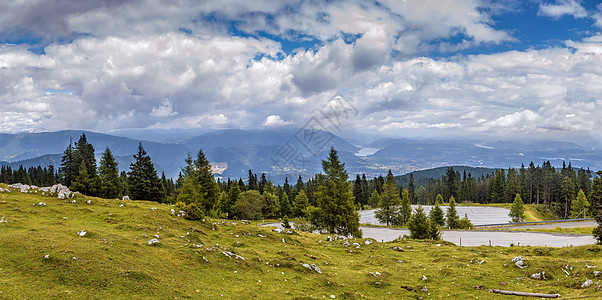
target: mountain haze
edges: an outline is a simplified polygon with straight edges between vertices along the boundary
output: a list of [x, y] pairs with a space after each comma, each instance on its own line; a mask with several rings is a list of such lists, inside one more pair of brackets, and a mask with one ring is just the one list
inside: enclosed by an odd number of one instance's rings
[[[363, 144], [361, 139], [351, 139], [353, 144], [346, 139], [327, 132], [316, 132], [329, 138], [322, 143], [314, 147], [303, 141], [303, 134], [297, 129], [275, 130], [250, 130], [226, 129], [209, 132], [177, 143], [156, 142], [87, 131], [68, 130], [55, 132], [11, 134], [0, 134], [0, 163], [14, 168], [53, 164], [58, 169], [62, 154], [72, 138], [75, 143], [84, 132], [89, 142], [95, 147], [97, 160], [107, 146], [115, 156], [121, 170], [127, 170], [140, 141], [159, 171], [170, 177], [177, 177], [189, 152], [195, 158], [200, 148], [216, 167], [216, 176], [246, 179], [249, 168], [258, 174], [264, 173], [276, 183], [281, 183], [287, 176], [291, 182], [301, 175], [304, 179], [322, 171], [321, 162], [327, 155], [330, 147], [336, 148], [350, 175], [365, 173], [369, 177], [385, 175], [389, 168], [396, 174], [404, 174], [414, 171], [454, 165], [494, 168], [518, 167], [522, 164], [528, 165], [532, 161], [536, 164], [549, 160], [556, 166], [561, 166], [563, 161], [577, 168], [582, 167], [597, 170], [602, 168], [602, 153], [599, 149], [581, 146], [573, 143], [549, 141], [541, 142], [508, 141], [484, 142], [461, 140], [386, 138]], [[355, 154], [365, 148], [377, 149], [372, 155], [359, 156]], [[473, 178], [478, 176], [472, 171]]]

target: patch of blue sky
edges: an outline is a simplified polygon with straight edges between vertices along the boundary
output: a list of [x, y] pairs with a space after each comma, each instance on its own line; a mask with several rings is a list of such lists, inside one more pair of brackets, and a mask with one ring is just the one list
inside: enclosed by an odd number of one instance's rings
[[[493, 29], [507, 32], [515, 40], [496, 43], [490, 42], [480, 43], [467, 48], [462, 48], [461, 43], [465, 41], [471, 41], [472, 37], [467, 37], [464, 32], [460, 31], [452, 37], [443, 39], [436, 39], [429, 42], [430, 46], [428, 53], [422, 53], [435, 58], [443, 58], [461, 55], [490, 54], [514, 50], [519, 51], [524, 51], [532, 49], [544, 49], [556, 47], [564, 47], [567, 40], [579, 41], [595, 32], [600, 31], [594, 25], [594, 20], [590, 18], [576, 18], [571, 15], [566, 15], [555, 18], [538, 14], [539, 5], [528, 5], [520, 10], [514, 11], [507, 11], [491, 16]], [[437, 47], [443, 43], [449, 46], [447, 50], [443, 47]], [[595, 8], [585, 7], [591, 12]]]
[[71, 90], [61, 90], [47, 89], [44, 91], [48, 94], [57, 95], [69, 95], [73, 93], [73, 91]]

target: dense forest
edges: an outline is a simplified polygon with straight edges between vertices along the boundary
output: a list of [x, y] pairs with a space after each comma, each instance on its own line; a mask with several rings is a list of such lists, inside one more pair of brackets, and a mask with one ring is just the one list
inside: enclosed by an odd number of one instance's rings
[[[58, 182], [86, 195], [111, 198], [127, 195], [133, 199], [145, 199], [159, 202], [191, 204], [196, 202], [205, 215], [250, 219], [311, 216], [312, 209], [319, 206], [317, 195], [324, 175], [318, 174], [305, 180], [299, 176], [292, 184], [287, 177], [283, 184], [275, 184], [266, 178], [266, 174], [258, 175], [249, 170], [247, 178], [215, 180], [208, 162], [201, 149], [194, 160], [189, 154], [186, 164], [175, 181], [163, 174], [159, 178], [150, 158], [140, 143], [129, 172], [119, 172], [114, 158], [109, 148], [105, 148], [97, 167], [94, 148], [83, 133], [78, 141], [70, 144], [64, 151], [60, 168], [56, 170], [54, 166], [12, 169], [6, 165], [1, 168], [0, 179], [5, 183], [21, 183], [39, 186], [50, 186]], [[401, 199], [405, 191], [412, 204], [434, 204], [438, 194], [447, 202], [453, 196], [456, 202], [479, 203], [511, 203], [518, 193], [526, 204], [535, 204], [564, 218], [569, 218], [572, 202], [582, 190], [591, 204], [591, 180], [594, 174], [588, 169], [575, 169], [569, 164], [556, 169], [547, 161], [540, 166], [531, 162], [528, 167], [491, 170], [479, 169], [479, 178], [475, 177], [464, 169], [462, 173], [451, 167], [446, 168], [444, 175], [438, 178], [421, 178], [415, 182], [413, 174], [409, 175], [406, 186], [394, 185]], [[382, 176], [367, 179], [365, 175], [357, 174], [347, 185], [357, 209], [376, 208], [385, 190], [385, 180]]]

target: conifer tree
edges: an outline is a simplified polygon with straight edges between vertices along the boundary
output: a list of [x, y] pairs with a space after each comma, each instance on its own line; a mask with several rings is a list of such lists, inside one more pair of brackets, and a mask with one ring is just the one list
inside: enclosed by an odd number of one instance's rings
[[332, 147], [328, 159], [322, 161], [322, 166], [325, 174], [319, 177], [318, 188], [316, 194], [318, 205], [316, 218], [311, 221], [319, 228], [323, 228], [332, 233], [357, 237], [361, 237], [361, 232], [359, 228], [359, 216], [355, 209], [353, 202], [353, 197], [350, 186], [348, 183], [348, 175], [344, 168], [344, 164], [339, 161], [337, 151]]
[[589, 202], [588, 202], [584, 192], [580, 189], [576, 198], [572, 201], [571, 208], [571, 213], [570, 217], [571, 219], [580, 218], [587, 218], [587, 213], [589, 206]]
[[77, 175], [74, 179], [71, 184], [70, 189], [80, 192], [85, 195], [89, 195], [90, 179], [88, 175], [88, 170], [83, 160], [80, 164]]
[[505, 175], [504, 170], [498, 170], [495, 174], [495, 178], [494, 178], [492, 190], [491, 194], [491, 198], [493, 203], [501, 203], [506, 202], [505, 181]]
[[228, 218], [233, 218], [234, 216], [234, 206], [236, 203], [240, 198], [240, 196], [241, 192], [239, 187], [238, 184], [231, 184], [228, 195], [221, 201], [219, 210], [223, 213], [227, 214]]
[[383, 189], [382, 195], [380, 197], [380, 201], [378, 205], [379, 209], [375, 211], [375, 216], [378, 221], [387, 225], [394, 224], [396, 225], [401, 222], [398, 217], [397, 207], [401, 201], [397, 192], [397, 187], [394, 181], [394, 177], [389, 169]]
[[376, 190], [374, 190], [371, 195], [369, 199], [369, 205], [372, 207], [377, 207], [379, 202], [381, 201], [380, 198], [380, 196]]
[[512, 218], [512, 222], [519, 222], [525, 219], [525, 212], [524, 214], [525, 209], [524, 204], [520, 195], [520, 194], [517, 193], [514, 200], [509, 213], [508, 215]]
[[141, 143], [139, 143], [137, 154], [134, 155], [134, 161], [130, 166], [130, 171], [128, 175], [128, 188], [130, 195], [129, 195], [131, 199], [142, 200], [148, 200], [152, 201], [163, 202], [165, 197], [163, 187], [152, 162], [151, 158], [148, 156]]
[[402, 193], [401, 204], [398, 208], [397, 214], [398, 216], [398, 224], [403, 225], [407, 224], [411, 216], [412, 210], [408, 191], [404, 189], [402, 189]]
[[422, 206], [418, 206], [415, 211], [411, 216], [408, 222], [408, 229], [410, 230], [410, 234], [411, 238], [416, 239], [427, 239], [432, 238], [429, 231], [430, 227], [430, 221], [427, 217], [423, 210]]
[[209, 162], [206, 158], [201, 148], [197, 155], [197, 158], [194, 162], [196, 176], [200, 185], [201, 202], [202, 208], [207, 212], [215, 208], [215, 205], [217, 205], [219, 199], [219, 195], [220, 191], [218, 186], [211, 171], [211, 167]]
[[115, 198], [121, 195], [122, 192], [120, 188], [118, 165], [108, 146], [103, 153], [99, 163], [99, 169], [98, 171], [101, 184], [100, 196], [104, 198], [111, 199]]
[[447, 224], [448, 228], [453, 229], [454, 229], [458, 228], [459, 224], [459, 217], [456, 208], [456, 203], [454, 197], [450, 197], [449, 206], [446, 214]]
[[297, 195], [295, 198], [294, 209], [294, 213], [292, 214], [296, 217], [306, 218], [309, 216], [307, 210], [307, 209], [309, 205], [309, 201], [306, 194], [304, 190], [301, 190]]
[[284, 192], [281, 199], [280, 200], [280, 213], [282, 217], [291, 215], [291, 211], [292, 207], [287, 193], [285, 192]]
[[441, 194], [437, 194], [435, 201], [435, 205], [443, 205], [443, 198]]
[[593, 235], [597, 240], [597, 244], [602, 244], [602, 171], [596, 172], [597, 176], [593, 179], [591, 195], [593, 207], [594, 217], [598, 225], [598, 226], [593, 229]]
[[356, 207], [364, 208], [363, 207], [363, 206], [366, 202], [368, 202], [363, 199], [365, 194], [364, 189], [363, 191], [362, 181], [359, 175], [360, 174], [356, 174], [356, 178], [354, 182], [353, 191], [353, 195], [355, 199], [355, 203]]
[[408, 192], [409, 198], [411, 203], [416, 203], [415, 201], [416, 199], [415, 194], [414, 177], [412, 173], [410, 173], [409, 177], [408, 188]]
[[269, 192], [264, 192], [263, 194], [265, 205], [263, 213], [264, 217], [269, 218], [277, 218], [279, 215], [279, 200], [277, 196]]
[[[75, 148], [73, 152], [73, 163], [78, 169], [76, 174], [73, 180], [77, 181], [77, 185], [69, 187], [75, 191], [79, 191], [87, 195], [96, 195], [99, 193], [100, 181], [97, 175], [95, 152], [94, 148], [87, 140], [85, 133], [82, 133], [79, 140], [75, 144]], [[79, 168], [83, 165], [86, 169], [86, 172], [82, 172]], [[80, 178], [85, 174], [86, 178]]]
[[54, 165], [50, 164], [48, 167], [48, 174], [45, 186], [52, 186], [56, 184], [55, 172]]
[[78, 168], [74, 163], [74, 150], [71, 139], [68, 147], [64, 151], [61, 161], [61, 167], [59, 170], [61, 177], [62, 184], [68, 187], [71, 186], [71, 183], [75, 177]]
[[429, 215], [429, 217], [432, 223], [434, 223], [434, 224], [442, 227], [445, 226], [445, 219], [443, 210], [441, 208], [438, 203], [435, 203], [434, 207], [430, 210]]

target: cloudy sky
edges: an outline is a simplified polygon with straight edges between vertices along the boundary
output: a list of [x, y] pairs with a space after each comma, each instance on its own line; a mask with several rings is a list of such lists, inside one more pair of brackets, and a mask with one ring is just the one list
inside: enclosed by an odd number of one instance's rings
[[533, 136], [600, 136], [602, 124], [602, 6], [596, 1], [562, 0], [473, 0], [283, 1], [109, 0], [87, 1], [55, 0], [13, 0], [0, 3], [0, 132], [26, 132], [83, 129], [105, 132], [127, 129], [222, 128], [277, 128], [302, 126], [337, 94], [345, 98], [357, 109], [358, 114], [346, 125], [348, 129], [388, 135], [447, 135], [451, 134]]

